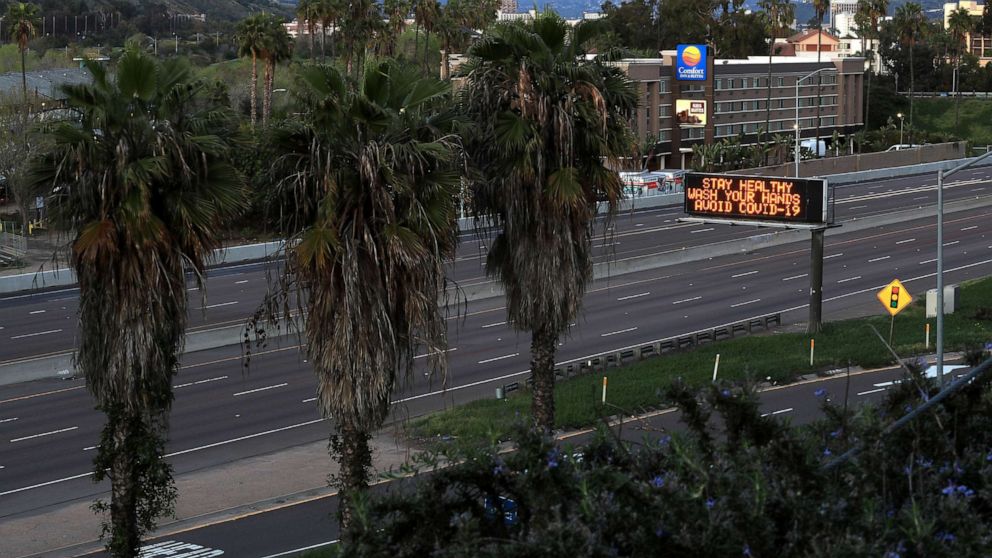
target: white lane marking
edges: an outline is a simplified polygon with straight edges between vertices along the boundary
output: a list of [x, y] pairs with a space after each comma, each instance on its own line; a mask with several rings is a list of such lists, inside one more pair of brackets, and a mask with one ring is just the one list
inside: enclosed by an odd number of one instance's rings
[[869, 258], [868, 263], [871, 263], [885, 260], [890, 258], [892, 256], [886, 256], [870, 259]]
[[919, 262], [919, 265], [926, 265], [924, 264], [932, 263], [937, 261], [936, 258], [932, 259], [926, 260]]
[[910, 239], [902, 240], [895, 243], [897, 245], [905, 244], [906, 243], [913, 242], [917, 239], [913, 238], [912, 238]]
[[177, 389], [211, 382], [223, 380], [229, 377], [228, 375], [223, 376], [201, 380], [173, 386], [173, 389]]
[[56, 430], [33, 435], [12, 439], [11, 438], [10, 443], [15, 443], [21, 441], [38, 438], [41, 437], [71, 431], [78, 429], [78, 426], [75, 426]]
[[966, 231], [976, 229], [979, 227], [976, 225], [972, 225], [974, 226], [965, 227], [960, 229], [960, 231]]
[[497, 361], [515, 357], [520, 355], [518, 353], [512, 353], [514, 354], [505, 355], [484, 360], [478, 361], [478, 364], [484, 364]]
[[699, 300], [703, 297], [699, 296], [694, 297], [681, 300], [675, 301], [671, 304], [676, 305], [697, 300]]
[[502, 322], [497, 322], [481, 326], [482, 329], [490, 328], [506, 324], [506, 321], [500, 321]]
[[194, 452], [199, 450], [208, 449], [259, 437], [265, 435], [276, 433], [314, 424], [321, 422], [326, 419], [317, 419], [308, 421], [244, 436], [231, 439], [171, 453], [163, 456], [167, 458]]
[[185, 558], [212, 558], [224, 555], [224, 551], [196, 544], [177, 541], [163, 541], [154, 544], [141, 547], [138, 558], [157, 558], [162, 557]]
[[690, 231], [689, 230], [690, 234], [695, 234], [697, 233], [711, 231], [716, 229], [713, 228], [708, 228], [704, 229], [699, 229]]
[[338, 543], [340, 539], [335, 539], [333, 540], [324, 542], [279, 553], [261, 557], [264, 558], [279, 558], [285, 556], [293, 555], [310, 550]]
[[37, 311], [33, 311], [29, 312], [29, 315], [32, 315], [44, 313], [47, 311], [45, 310], [35, 310]]
[[313, 402], [317, 400], [317, 397], [314, 397], [310, 398], [302, 400], [302, 403], [306, 403]]
[[737, 278], [751, 275], [759, 273], [758, 272], [758, 270], [753, 270], [755, 271], [751, 271], [743, 273], [736, 274], [731, 276], [733, 278]]
[[953, 241], [951, 242], [947, 242], [943, 244], [944, 247], [958, 244], [961, 241]]
[[837, 257], [843, 256], [843, 253], [837, 253], [839, 254], [835, 254], [828, 256], [826, 256], [822, 259], [829, 259]]
[[51, 330], [34, 333], [15, 336], [10, 337], [11, 340], [13, 340], [31, 337], [45, 335], [49, 334], [56, 333], [63, 331], [62, 329], [54, 329], [56, 330]]
[[731, 305], [731, 308], [739, 307], [742, 306], [758, 302], [762, 299], [755, 299], [748, 301]]
[[796, 279], [804, 277], [806, 277], [809, 275], [804, 273], [804, 274], [797, 275], [789, 277], [783, 278], [782, 281], [787, 281]]
[[862, 396], [877, 393], [886, 391], [886, 388], [883, 387], [881, 388], [859, 392], [855, 395], [859, 396]]
[[14, 418], [0, 419], [0, 423], [3, 423], [10, 422], [18, 420], [18, 417], [12, 417]]
[[767, 413], [764, 413], [760, 416], [765, 417], [773, 415], [777, 415], [786, 413], [790, 412], [794, 410], [794, 408], [786, 408], [788, 409], [783, 409]]
[[208, 309], [238, 304], [238, 301], [233, 301], [232, 302], [220, 303], [206, 306], [203, 308]]
[[259, 388], [254, 389], [246, 391], [235, 393], [232, 395], [235, 397], [248, 394], [275, 389], [287, 386], [289, 384], [286, 382], [280, 384]]
[[187, 289], [187, 292], [198, 291], [199, 289], [199, 287], [192, 287]]
[[83, 448], [83, 451], [90, 451], [95, 449], [100, 446], [91, 446]]
[[843, 283], [860, 279], [863, 277], [861, 276], [856, 276], [854, 277], [848, 278], [836, 281], [838, 282], [836, 283]]
[[617, 297], [617, 301], [623, 301], [642, 297], [647, 296], [651, 294], [650, 292], [646, 292], [638, 294], [626, 296], [618, 298]]
[[855, 206], [848, 209], [853, 210], [865, 208], [869, 207], [866, 205], [860, 205], [862, 206]]
[[913, 198], [913, 201], [923, 200], [928, 199], [929, 196], [921, 196]]
[[246, 280], [244, 280], [236, 281], [235, 284], [244, 284], [248, 282], [247, 278]]
[[413, 356], [414, 360], [423, 358], [444, 352], [444, 353], [453, 352], [457, 350], [456, 346], [442, 351], [438, 351], [431, 353], [426, 353], [421, 355]]
[[87, 472], [85, 473], [62, 478], [16, 489], [9, 490], [4, 492], [0, 492], [0, 496], [4, 496], [29, 490], [72, 480], [88, 477], [92, 475], [92, 472]]
[[621, 330], [601, 334], [601, 337], [606, 337], [634, 331], [638, 329], [638, 327], [630, 327], [632, 328], [628, 328]]

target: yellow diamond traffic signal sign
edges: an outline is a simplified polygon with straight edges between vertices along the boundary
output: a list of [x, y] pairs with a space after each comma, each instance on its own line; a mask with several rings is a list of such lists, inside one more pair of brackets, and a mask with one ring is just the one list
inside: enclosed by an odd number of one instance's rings
[[913, 298], [897, 278], [877, 293], [877, 297], [882, 304], [891, 315], [894, 316], [911, 303]]

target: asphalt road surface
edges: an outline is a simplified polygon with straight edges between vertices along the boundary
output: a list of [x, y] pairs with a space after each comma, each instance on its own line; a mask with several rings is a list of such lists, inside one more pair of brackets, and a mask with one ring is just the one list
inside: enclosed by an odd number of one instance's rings
[[[679, 265], [595, 282], [586, 299], [584, 314], [559, 349], [560, 362], [775, 312], [783, 312], [785, 322], [804, 322], [809, 256], [806, 243], [796, 243], [765, 250]], [[187, 355], [177, 381], [169, 451], [177, 474], [327, 438], [328, 425], [319, 419], [314, 403], [315, 384], [308, 364], [290, 339], [286, 347], [274, 347], [254, 356], [249, 374], [244, 373], [239, 347], [231, 347]], [[64, 381], [52, 380], [0, 387], [0, 518], [95, 495], [106, 488], [92, 484], [88, 473], [101, 422], [80, 380]], [[419, 374], [397, 390], [396, 416], [416, 415], [458, 402], [492, 396], [495, 385], [524, 378], [528, 368], [529, 337], [507, 330], [501, 298], [470, 304], [465, 315], [450, 318], [449, 377], [444, 391], [436, 379]], [[897, 276], [917, 296], [934, 285], [935, 228], [932, 218], [827, 238], [824, 286], [825, 316], [829, 318], [877, 305], [874, 292]], [[945, 225], [945, 271], [948, 284], [992, 272], [992, 221], [989, 208], [979, 208], [949, 215]]]
[[[0, 297], [0, 364], [70, 351], [75, 345], [78, 298], [78, 289], [71, 289]], [[724, 226], [676, 222], [683, 214], [680, 206], [641, 210], [621, 215], [615, 220], [611, 231], [600, 230], [595, 242], [597, 259], [641, 256], [747, 237], [759, 230], [749, 226]], [[206, 291], [201, 293], [191, 286], [193, 308], [190, 313], [190, 331], [241, 324], [257, 307], [268, 287], [271, 270], [260, 264], [246, 264], [215, 269], [209, 272]], [[936, 196], [935, 174], [922, 175], [836, 187], [834, 193], [837, 222], [934, 204]], [[465, 234], [448, 276], [464, 287], [488, 282], [483, 270], [486, 241], [471, 234]], [[986, 196], [992, 192], [992, 167], [981, 167], [961, 172], [945, 185], [945, 200], [950, 201]]]
[[[249, 558], [271, 558], [297, 556], [307, 550], [334, 544], [340, 535], [334, 517], [338, 503], [336, 495], [330, 494], [261, 513], [251, 513], [203, 527], [175, 533], [148, 541], [144, 548], [150, 558], [156, 552], [172, 551], [175, 558], [203, 558], [207, 556], [227, 556]], [[815, 395], [816, 390], [825, 389], [832, 403], [842, 404], [846, 397], [850, 405], [859, 405], [884, 398], [886, 390], [902, 378], [902, 372], [897, 368], [851, 375], [849, 379], [843, 375], [777, 388], [762, 393], [762, 409], [765, 414], [776, 416], [795, 424], [803, 424], [819, 418], [824, 399]], [[623, 438], [635, 444], [656, 439], [665, 433], [681, 428], [678, 412], [661, 412], [646, 420], [627, 422], [620, 431]], [[580, 446], [590, 436], [586, 433], [577, 433], [562, 444]], [[398, 482], [378, 484], [374, 490], [399, 490]], [[101, 557], [106, 553], [95, 553], [86, 556]]]

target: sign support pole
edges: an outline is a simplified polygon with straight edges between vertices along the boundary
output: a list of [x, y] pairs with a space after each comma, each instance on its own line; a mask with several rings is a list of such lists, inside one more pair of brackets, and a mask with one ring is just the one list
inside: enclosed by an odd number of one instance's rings
[[889, 345], [892, 346], [893, 335], [894, 329], [894, 319], [895, 315], [894, 314], [890, 316], [890, 324], [889, 341]]
[[809, 315], [807, 330], [807, 334], [815, 334], [822, 331], [822, 296], [825, 228], [821, 228], [812, 230], [811, 242], [810, 288]]

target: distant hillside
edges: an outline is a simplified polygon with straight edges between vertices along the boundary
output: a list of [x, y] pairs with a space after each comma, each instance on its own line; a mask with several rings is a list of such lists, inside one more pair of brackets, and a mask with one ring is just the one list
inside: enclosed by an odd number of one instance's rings
[[[147, 8], [149, 4], [155, 3], [164, 5], [170, 13], [206, 14], [208, 20], [235, 21], [253, 13], [264, 11], [288, 16], [293, 13], [295, 1], [291, 4], [277, 0], [123, 0], [135, 6], [140, 10]], [[113, 0], [87, 0], [88, 7], [93, 11], [115, 11]]]

